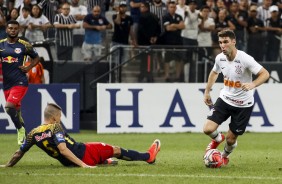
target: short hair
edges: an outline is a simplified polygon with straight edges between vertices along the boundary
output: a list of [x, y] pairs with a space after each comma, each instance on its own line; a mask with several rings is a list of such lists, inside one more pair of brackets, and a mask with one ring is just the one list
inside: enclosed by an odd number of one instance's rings
[[48, 103], [44, 111], [44, 117], [45, 119], [49, 119], [53, 116], [59, 113], [59, 111], [62, 111], [62, 108], [58, 105], [54, 103]]
[[172, 0], [168, 2], [168, 5], [173, 4], [177, 5], [175, 4], [177, 4], [176, 1]]
[[19, 22], [15, 20], [11, 20], [7, 22], [6, 25], [7, 26], [10, 24], [15, 24], [19, 26]]
[[208, 9], [210, 12], [210, 7], [206, 5], [203, 5], [200, 9], [201, 12], [203, 9]]
[[218, 33], [218, 37], [229, 37], [231, 39], [236, 39], [236, 37], [234, 31], [229, 29], [225, 29], [219, 32]]
[[30, 7], [26, 6], [25, 5], [22, 9], [23, 12], [23, 10], [29, 12], [31, 11]]
[[149, 2], [142, 2], [143, 5], [149, 10], [150, 10], [150, 6]]

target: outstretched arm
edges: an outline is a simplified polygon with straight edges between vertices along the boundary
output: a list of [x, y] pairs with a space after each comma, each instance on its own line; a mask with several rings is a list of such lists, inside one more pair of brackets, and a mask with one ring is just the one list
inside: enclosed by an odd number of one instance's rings
[[20, 150], [17, 150], [14, 154], [10, 161], [5, 165], [0, 165], [0, 167], [12, 167], [23, 157], [25, 153]]

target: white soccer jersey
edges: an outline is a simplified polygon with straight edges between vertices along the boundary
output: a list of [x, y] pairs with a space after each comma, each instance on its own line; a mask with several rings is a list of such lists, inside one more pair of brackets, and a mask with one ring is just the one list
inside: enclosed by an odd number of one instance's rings
[[245, 91], [241, 87], [243, 83], [252, 83], [252, 74], [256, 75], [260, 71], [262, 66], [254, 60], [254, 58], [242, 51], [238, 50], [237, 49], [237, 53], [233, 61], [228, 61], [227, 57], [222, 53], [218, 54], [215, 60], [215, 63], [213, 69], [216, 73], [222, 72], [224, 80], [224, 86], [220, 93], [220, 98], [227, 103], [233, 106], [238, 107], [251, 107], [254, 103], [253, 90]]

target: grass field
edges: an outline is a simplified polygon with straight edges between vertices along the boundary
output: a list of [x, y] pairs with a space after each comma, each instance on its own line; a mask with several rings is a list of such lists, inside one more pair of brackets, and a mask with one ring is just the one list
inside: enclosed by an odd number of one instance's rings
[[[162, 144], [161, 151], [157, 158], [156, 164], [150, 165], [144, 162], [128, 162], [120, 160], [117, 166], [98, 167], [94, 169], [68, 168], [61, 166], [59, 162], [49, 157], [43, 152], [34, 146], [22, 159], [17, 165], [12, 168], [0, 168], [0, 184], [6, 184], [17, 183], [22, 184], [41, 183], [39, 184], [49, 183], [79, 184], [86, 183], [136, 183], [149, 184], [170, 183], [174, 184], [185, 183], [193, 184], [220, 183], [236, 184], [241, 183], [254, 183], [258, 184], [267, 183], [282, 183], [282, 133], [246, 133], [238, 139], [238, 148], [231, 154], [229, 165], [219, 169], [212, 169], [206, 168], [203, 164], [202, 157], [206, 146], [210, 141], [208, 137], [202, 134], [194, 133], [160, 134], [108, 134], [98, 135], [93, 131], [82, 131], [78, 134], [70, 134], [78, 141], [84, 142], [91, 141], [99, 141], [123, 147], [141, 151], [146, 151], [155, 138], [159, 138]], [[0, 134], [0, 164], [5, 164], [18, 147], [16, 144], [16, 134]], [[220, 145], [220, 151], [224, 145]]]

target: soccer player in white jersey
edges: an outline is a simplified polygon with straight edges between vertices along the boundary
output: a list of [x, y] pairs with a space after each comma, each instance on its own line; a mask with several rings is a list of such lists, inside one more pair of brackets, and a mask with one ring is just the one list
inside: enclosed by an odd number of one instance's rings
[[[207, 146], [206, 151], [210, 149], [216, 149], [220, 143], [221, 143], [225, 140], [225, 136], [221, 133], [217, 131], [217, 128], [231, 116], [231, 121], [229, 125], [229, 129], [226, 136], [226, 143], [222, 153], [223, 165], [227, 165], [229, 161], [229, 155], [237, 145], [237, 137], [244, 133], [252, 112], [254, 103], [253, 90], [265, 82], [269, 77], [269, 72], [253, 59], [255, 58], [236, 48], [236, 38], [234, 33], [232, 30], [226, 29], [218, 33], [219, 43], [222, 52], [215, 57], [215, 63], [213, 68], [210, 72], [204, 95], [204, 100], [205, 104], [212, 107], [211, 112], [208, 116], [203, 128], [203, 132], [207, 135], [212, 138], [211, 143]], [[219, 73], [223, 73], [224, 85], [215, 104], [212, 104], [210, 93], [213, 85], [217, 80]], [[252, 74], [256, 75], [256, 79], [252, 80]]]

